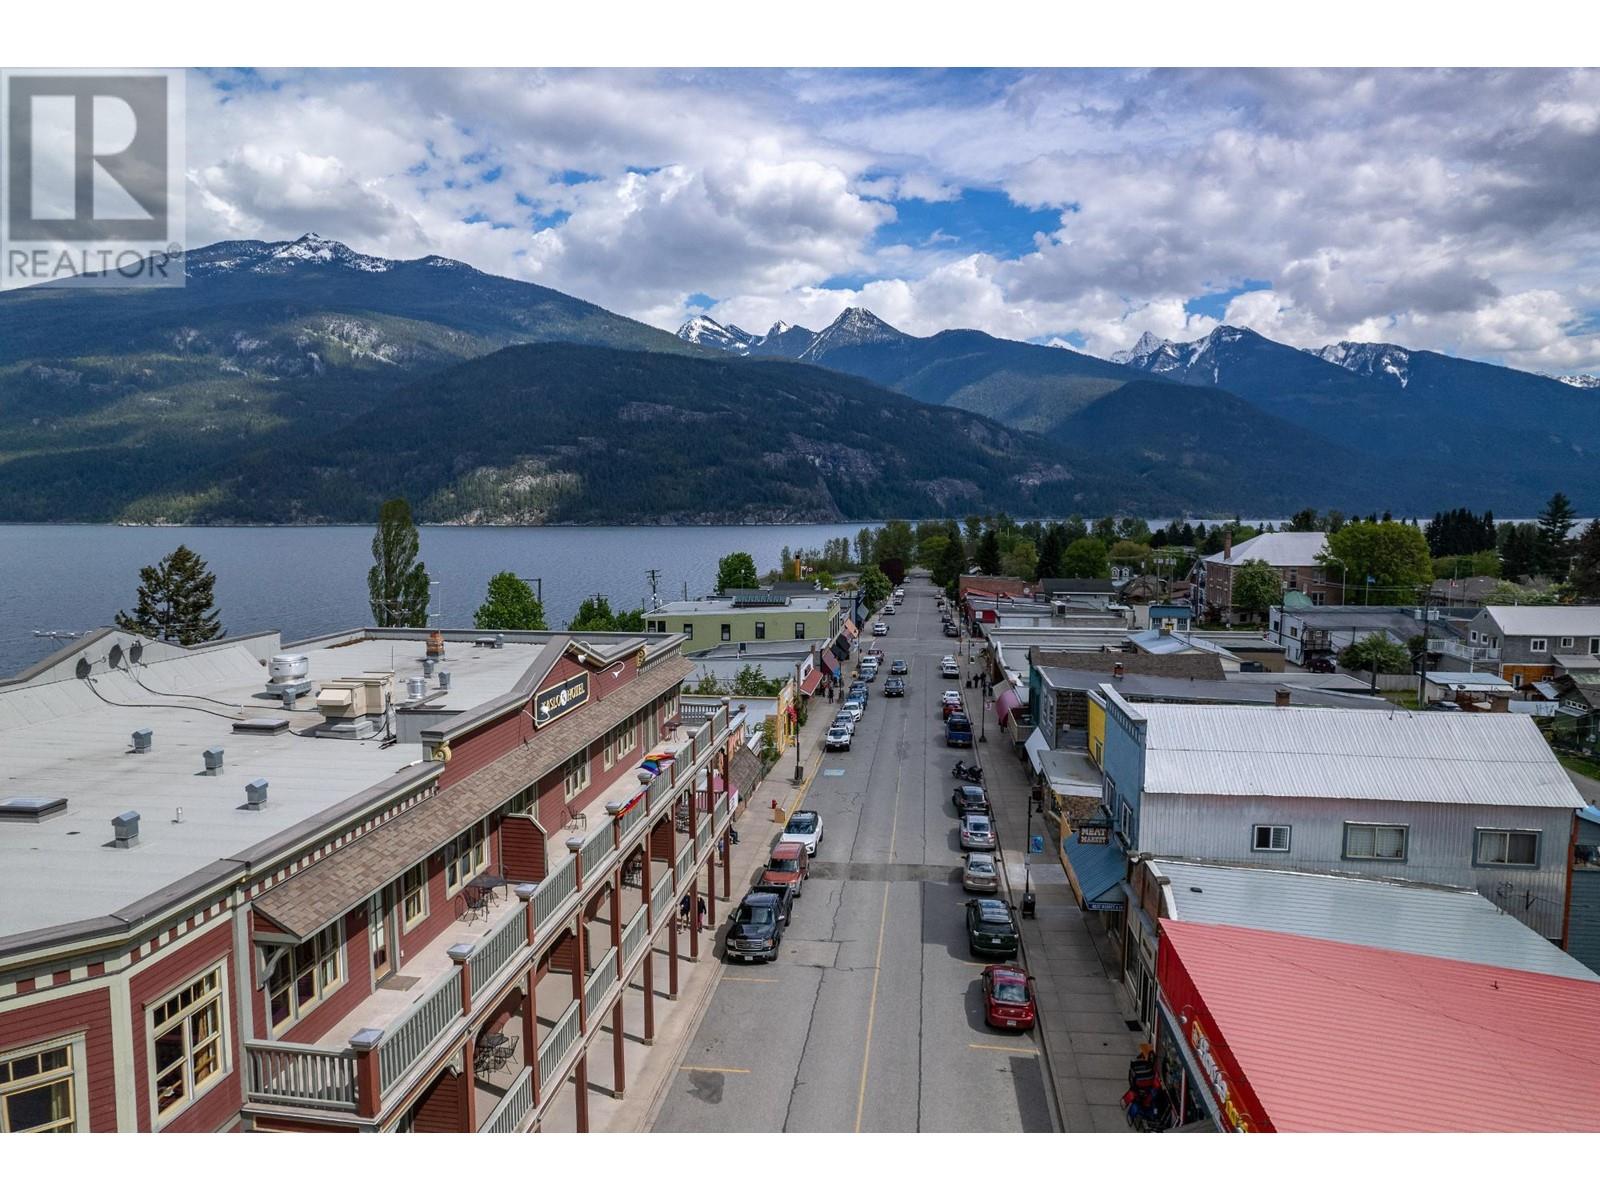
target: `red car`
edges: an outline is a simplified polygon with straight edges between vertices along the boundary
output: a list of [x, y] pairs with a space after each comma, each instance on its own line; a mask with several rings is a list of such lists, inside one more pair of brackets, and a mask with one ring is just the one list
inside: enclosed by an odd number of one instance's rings
[[1014, 967], [1002, 963], [985, 967], [982, 973], [982, 989], [986, 1023], [990, 1028], [1022, 1031], [1034, 1028], [1037, 1014], [1032, 977]]

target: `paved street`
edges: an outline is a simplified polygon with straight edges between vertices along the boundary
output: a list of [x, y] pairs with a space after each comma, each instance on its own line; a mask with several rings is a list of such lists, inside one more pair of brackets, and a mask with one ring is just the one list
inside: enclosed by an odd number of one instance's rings
[[[826, 835], [775, 964], [725, 966], [653, 1126], [664, 1131], [1045, 1131], [1056, 1128], [1039, 1043], [1033, 1035], [1001, 1034], [983, 1024], [976, 963], [967, 954], [956, 825], [950, 804], [952, 762], [972, 754], [945, 749], [934, 703], [948, 683], [939, 678], [939, 659], [957, 645], [942, 634], [934, 592], [925, 579], [913, 582], [887, 637], [876, 639], [890, 661], [904, 657], [912, 665], [905, 699], [883, 698], [880, 675], [851, 751], [824, 756], [800, 803], [823, 814]], [[745, 823], [746, 837], [762, 827]]]

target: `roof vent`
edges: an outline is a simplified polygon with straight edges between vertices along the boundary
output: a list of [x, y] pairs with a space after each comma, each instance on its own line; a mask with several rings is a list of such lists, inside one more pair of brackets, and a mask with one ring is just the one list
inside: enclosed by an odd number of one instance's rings
[[505, 642], [504, 635], [501, 633], [496, 633], [494, 637], [494, 646], [496, 649], [500, 649], [504, 648]]
[[141, 728], [132, 732], [132, 752], [141, 754], [150, 752], [153, 740], [153, 731], [149, 728]]
[[288, 718], [252, 718], [234, 722], [232, 727], [233, 733], [263, 736], [274, 736], [287, 732], [289, 728]]
[[140, 814], [136, 811], [130, 810], [112, 818], [114, 847], [124, 849], [131, 848], [138, 843]]
[[212, 747], [203, 751], [204, 774], [213, 776], [221, 774], [223, 770], [224, 749], [220, 747]]
[[263, 778], [258, 778], [246, 784], [246, 792], [247, 796], [246, 807], [251, 810], [260, 810], [267, 805], [268, 781]]
[[66, 798], [35, 796], [17, 796], [0, 799], [0, 821], [11, 822], [39, 823], [66, 811], [68, 802]]
[[425, 678], [432, 678], [436, 670], [437, 660], [431, 657], [423, 659], [423, 673]]
[[447, 670], [440, 670], [438, 674], [438, 687], [442, 690], [446, 690], [450, 687], [451, 673]]
[[407, 700], [412, 701], [419, 701], [425, 698], [426, 692], [426, 680], [420, 676], [407, 677]]

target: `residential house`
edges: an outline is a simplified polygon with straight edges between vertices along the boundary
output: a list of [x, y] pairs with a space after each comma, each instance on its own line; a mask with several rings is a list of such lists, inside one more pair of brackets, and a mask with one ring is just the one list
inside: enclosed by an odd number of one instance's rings
[[1235, 572], [1247, 561], [1261, 561], [1276, 570], [1285, 588], [1304, 592], [1314, 605], [1343, 603], [1344, 581], [1337, 567], [1326, 567], [1317, 559], [1327, 550], [1327, 539], [1324, 533], [1282, 532], [1258, 535], [1234, 547], [1228, 534], [1223, 551], [1202, 558], [1196, 565], [1196, 582], [1203, 594], [1203, 610], [1210, 619], [1225, 622], [1241, 620], [1245, 615], [1233, 604], [1233, 583]]
[[1580, 811], [1576, 823], [1573, 850], [1573, 865], [1567, 946], [1572, 955], [1592, 969], [1600, 972], [1600, 809], [1590, 803]]
[[1029, 581], [1014, 577], [979, 574], [961, 574], [958, 581], [957, 600], [963, 600], [971, 590], [980, 592], [992, 597], [1006, 596], [1015, 598], [1035, 596], [1035, 585]]
[[1466, 623], [1465, 638], [1443, 638], [1430, 641], [1429, 649], [1440, 655], [1440, 668], [1448, 670], [1491, 670], [1521, 688], [1573, 670], [1600, 669], [1600, 606], [1527, 605], [1519, 606], [1493, 605], [1484, 608]]
[[1436, 638], [1447, 632], [1445, 621], [1456, 613], [1435, 609], [1426, 614], [1416, 607], [1363, 606], [1355, 605], [1299, 606], [1279, 605], [1272, 608], [1268, 616], [1268, 635], [1283, 648], [1283, 655], [1288, 663], [1301, 666], [1320, 660], [1336, 662], [1340, 652], [1355, 641], [1377, 634], [1402, 647], [1408, 647], [1411, 640], [1429, 633]]

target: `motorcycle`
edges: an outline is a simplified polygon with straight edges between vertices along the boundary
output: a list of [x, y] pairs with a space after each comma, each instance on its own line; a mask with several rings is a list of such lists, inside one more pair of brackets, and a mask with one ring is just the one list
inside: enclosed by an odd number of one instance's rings
[[982, 783], [983, 771], [980, 765], [974, 764], [968, 767], [963, 761], [959, 760], [952, 768], [952, 777], [971, 783]]

